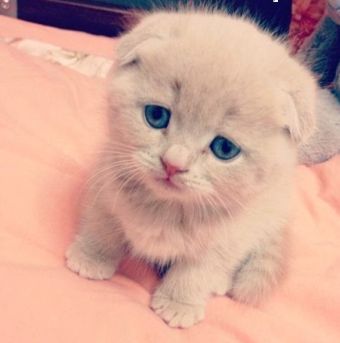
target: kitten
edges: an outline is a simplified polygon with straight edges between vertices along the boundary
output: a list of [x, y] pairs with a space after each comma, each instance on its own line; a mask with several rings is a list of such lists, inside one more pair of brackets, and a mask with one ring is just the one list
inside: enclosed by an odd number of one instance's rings
[[293, 173], [296, 162], [296, 146], [308, 138], [314, 127], [314, 113], [315, 83], [309, 72], [290, 57], [285, 48], [270, 36], [245, 19], [221, 14], [188, 11], [181, 13], [156, 13], [148, 16], [120, 41], [117, 53], [117, 61], [110, 79], [111, 108], [109, 140], [93, 176], [94, 185], [88, 189], [78, 234], [66, 254], [68, 267], [82, 276], [92, 279], [110, 279], [122, 257], [127, 251], [150, 262], [171, 266], [153, 295], [151, 302], [151, 308], [172, 327], [188, 327], [203, 319], [206, 301], [211, 294], [228, 295], [241, 302], [252, 304], [259, 302], [281, 280], [285, 267], [286, 226], [291, 216], [291, 197]]
[[299, 145], [298, 150], [298, 160], [300, 164], [312, 165], [318, 163], [324, 162], [340, 152], [340, 105], [336, 98], [329, 90], [318, 88], [317, 90], [316, 105], [316, 125], [312, 135], [302, 144]]

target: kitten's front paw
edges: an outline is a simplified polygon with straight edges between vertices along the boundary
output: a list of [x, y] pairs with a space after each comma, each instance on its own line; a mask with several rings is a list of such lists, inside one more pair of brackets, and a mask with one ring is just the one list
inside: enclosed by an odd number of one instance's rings
[[76, 242], [69, 247], [66, 253], [66, 263], [68, 268], [82, 277], [90, 279], [99, 280], [110, 279], [113, 275], [116, 269], [114, 264], [111, 259], [103, 259], [97, 258], [90, 256], [83, 252]]
[[205, 310], [204, 305], [198, 305], [180, 302], [172, 299], [158, 292], [153, 295], [151, 303], [151, 307], [169, 326], [174, 327], [183, 328], [187, 328], [203, 320]]

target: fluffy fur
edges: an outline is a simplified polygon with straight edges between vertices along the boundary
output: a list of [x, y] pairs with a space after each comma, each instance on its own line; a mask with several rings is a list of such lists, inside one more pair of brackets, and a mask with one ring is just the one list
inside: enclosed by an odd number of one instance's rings
[[335, 96], [326, 89], [319, 88], [317, 91], [316, 106], [316, 126], [312, 135], [303, 143], [298, 146], [298, 157], [299, 163], [309, 165], [323, 162], [329, 159], [338, 153], [340, 153], [340, 105]]
[[332, 1], [329, 1], [328, 11], [311, 37], [307, 39], [300, 52], [301, 56], [317, 76], [319, 80], [319, 84], [330, 89], [318, 89], [316, 109], [317, 117], [317, 128], [311, 138], [299, 147], [299, 162], [306, 164], [312, 164], [321, 162], [328, 159], [340, 151], [340, 46], [340, 24], [335, 22], [340, 21], [340, 11], [335, 18], [336, 11], [330, 7]]
[[[308, 71], [290, 57], [284, 46], [243, 18], [189, 11], [181, 13], [159, 13], [148, 16], [134, 29], [121, 39], [117, 53], [117, 62], [110, 79], [110, 135], [87, 193], [78, 234], [67, 252], [67, 266], [82, 276], [93, 279], [106, 279], [112, 276], [122, 256], [128, 252], [153, 263], [164, 264], [171, 263], [171, 267], [153, 294], [151, 308], [172, 327], [188, 327], [203, 319], [205, 304], [210, 294], [227, 295], [246, 303], [257, 303], [280, 281], [284, 271], [286, 233], [285, 228], [291, 216], [291, 195], [293, 172], [296, 161], [296, 146], [308, 138], [314, 127], [314, 99], [315, 83]], [[218, 160], [208, 148], [215, 135], [222, 135], [236, 142], [243, 149], [239, 157], [229, 161]], [[172, 114], [169, 126], [166, 130], [154, 130], [146, 124], [143, 114], [145, 104], [158, 104], [170, 109]], [[160, 181], [165, 175], [160, 158], [166, 156], [175, 164], [181, 164], [187, 171], [174, 176], [175, 189]]]

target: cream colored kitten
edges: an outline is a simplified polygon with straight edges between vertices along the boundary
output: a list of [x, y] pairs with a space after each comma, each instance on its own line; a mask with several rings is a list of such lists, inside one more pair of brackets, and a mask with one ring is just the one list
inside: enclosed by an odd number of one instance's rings
[[298, 150], [298, 157], [299, 163], [310, 165], [323, 162], [329, 159], [338, 153], [340, 153], [340, 104], [334, 96], [326, 89], [317, 88], [316, 107], [316, 126], [313, 133], [308, 140], [299, 145]]
[[203, 319], [206, 301], [211, 294], [227, 295], [246, 303], [257, 303], [278, 283], [284, 271], [286, 234], [285, 229], [291, 217], [291, 196], [293, 172], [296, 161], [296, 146], [310, 135], [314, 124], [314, 111], [315, 84], [308, 71], [291, 58], [283, 46], [245, 19], [214, 13], [161, 13], [149, 15], [134, 29], [120, 40], [117, 55], [117, 63], [111, 76], [110, 138], [93, 177], [95, 183], [88, 190], [78, 234], [67, 252], [67, 266], [81, 276], [93, 279], [110, 279], [122, 257], [127, 251], [152, 263], [165, 264], [171, 262], [171, 267], [152, 296], [151, 308], [172, 327], [188, 327]]

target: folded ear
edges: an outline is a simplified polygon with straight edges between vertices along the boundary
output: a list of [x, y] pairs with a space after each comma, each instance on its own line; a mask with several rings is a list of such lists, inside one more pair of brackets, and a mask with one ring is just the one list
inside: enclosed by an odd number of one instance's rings
[[293, 61], [293, 65], [289, 68], [285, 70], [285, 80], [282, 89], [284, 93], [284, 124], [290, 134], [293, 141], [298, 144], [306, 141], [313, 132], [315, 128], [315, 113], [316, 91], [316, 83], [311, 74], [305, 68]]
[[163, 13], [159, 13], [157, 14], [153, 14], [145, 17], [136, 27], [126, 34], [122, 36], [117, 47], [116, 56], [116, 66], [121, 67], [136, 64], [140, 61], [140, 54], [144, 51], [152, 51], [153, 47], [157, 47], [158, 44], [166, 39], [170, 35], [169, 31], [172, 25], [168, 26], [166, 20], [162, 20]]
[[161, 42], [162, 37], [154, 35], [147, 35], [143, 33], [136, 32], [132, 32], [122, 38], [117, 48], [116, 63], [117, 67], [124, 67], [137, 64], [141, 61], [141, 56], [143, 51], [147, 51], [151, 52], [156, 45], [157, 47], [157, 42]]

